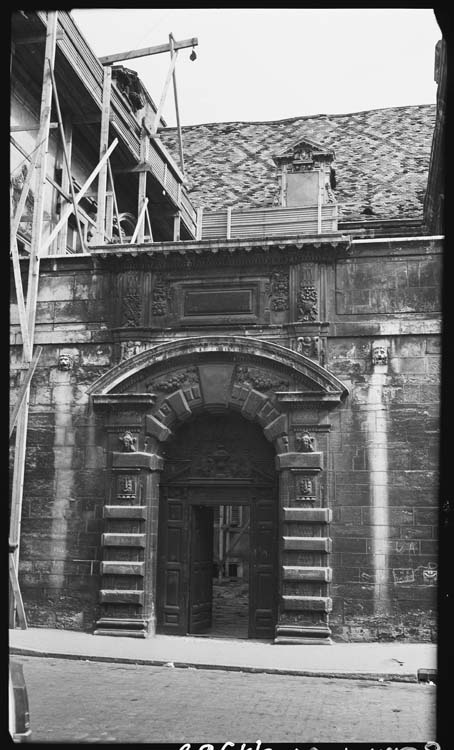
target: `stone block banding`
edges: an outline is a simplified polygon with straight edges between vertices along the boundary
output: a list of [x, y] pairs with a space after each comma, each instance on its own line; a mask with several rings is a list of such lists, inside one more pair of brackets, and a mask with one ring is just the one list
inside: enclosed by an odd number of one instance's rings
[[295, 566], [282, 566], [282, 579], [288, 581], [317, 581], [330, 582], [332, 579], [332, 569], [328, 567], [317, 567]]
[[102, 561], [100, 567], [100, 571], [102, 575], [131, 575], [144, 576], [144, 562], [137, 562], [123, 561], [119, 562], [115, 561]]
[[292, 550], [315, 551], [330, 552], [332, 542], [330, 538], [322, 537], [293, 537], [283, 536], [283, 546], [284, 550]]
[[145, 534], [135, 533], [104, 533], [102, 536], [102, 543], [103, 547], [124, 547], [122, 546], [131, 547], [138, 547], [140, 548], [145, 547], [146, 541]]
[[282, 597], [284, 609], [289, 610], [300, 610], [317, 611], [330, 612], [332, 608], [332, 601], [330, 597], [294, 596], [287, 596], [285, 595]]
[[276, 457], [276, 468], [279, 472], [284, 469], [296, 469], [305, 470], [310, 469], [323, 470], [323, 453], [319, 452], [311, 452], [307, 453], [295, 452], [288, 452], [290, 453], [278, 454]]
[[330, 523], [332, 519], [332, 510], [329, 508], [293, 508], [283, 507], [284, 521], [289, 522], [295, 521], [307, 523]]
[[147, 509], [145, 506], [131, 505], [106, 505], [103, 509], [103, 517], [107, 519], [137, 519], [144, 520], [147, 516]]
[[104, 604], [110, 603], [115, 604], [143, 604], [143, 591], [135, 590], [114, 590], [100, 589], [100, 602]]

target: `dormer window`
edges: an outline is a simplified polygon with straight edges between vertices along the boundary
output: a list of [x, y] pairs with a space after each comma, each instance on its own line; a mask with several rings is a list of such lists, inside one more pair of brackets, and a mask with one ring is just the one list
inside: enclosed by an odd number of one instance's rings
[[312, 141], [305, 139], [297, 143], [292, 147], [281, 154], [273, 157], [275, 162], [280, 168], [281, 190], [281, 205], [289, 207], [294, 206], [315, 206], [319, 204], [335, 203], [334, 189], [336, 184], [335, 173], [332, 164], [334, 157], [334, 151]]

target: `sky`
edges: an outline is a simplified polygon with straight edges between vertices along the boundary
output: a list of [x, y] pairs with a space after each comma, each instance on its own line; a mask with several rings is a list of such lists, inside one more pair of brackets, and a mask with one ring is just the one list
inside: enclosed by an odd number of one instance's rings
[[[100, 56], [167, 43], [170, 31], [177, 41], [197, 36], [196, 61], [190, 61], [191, 48], [180, 50], [176, 67], [179, 111], [182, 126], [216, 122], [277, 120], [308, 115], [349, 113], [380, 108], [434, 103], [436, 95], [434, 76], [434, 48], [441, 34], [432, 9], [356, 9], [198, 8], [128, 9], [74, 9], [71, 14], [96, 55]], [[119, 63], [137, 72], [156, 104], [160, 101], [170, 61], [169, 52]], [[163, 112], [168, 126], [175, 126], [176, 120], [173, 90], [170, 85]]]

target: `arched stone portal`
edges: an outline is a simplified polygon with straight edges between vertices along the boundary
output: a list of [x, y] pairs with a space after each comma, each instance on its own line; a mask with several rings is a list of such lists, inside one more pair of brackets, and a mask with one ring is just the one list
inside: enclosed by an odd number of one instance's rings
[[[165, 467], [166, 445], [170, 445], [180, 426], [205, 414], [215, 415], [221, 424], [227, 413], [235, 413], [258, 425], [274, 448], [274, 468], [278, 475], [277, 511], [272, 522], [277, 540], [277, 553], [273, 562], [273, 614], [268, 616], [266, 635], [280, 642], [329, 642], [328, 614], [331, 606], [328, 590], [331, 573], [328, 562], [331, 543], [328, 532], [331, 513], [323, 476], [323, 455], [326, 451], [329, 426], [326, 420], [329, 410], [347, 396], [347, 390], [339, 380], [313, 360], [289, 349], [269, 342], [235, 336], [207, 336], [179, 340], [155, 346], [121, 363], [100, 378], [90, 389], [94, 408], [105, 411], [106, 442], [109, 476], [109, 489], [104, 510], [105, 528], [102, 539], [103, 552], [100, 600], [103, 611], [95, 632], [145, 636], [155, 632], [158, 613], [157, 593], [159, 504], [161, 473]], [[188, 621], [184, 613], [175, 632], [183, 632]], [[250, 633], [257, 635], [257, 626], [251, 626]], [[200, 464], [210, 456], [198, 456]]]

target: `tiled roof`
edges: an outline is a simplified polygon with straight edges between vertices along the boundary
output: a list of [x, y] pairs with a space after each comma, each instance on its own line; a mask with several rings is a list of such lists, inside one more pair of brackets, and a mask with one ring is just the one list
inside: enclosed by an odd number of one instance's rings
[[[419, 105], [373, 110], [341, 115], [317, 115], [267, 122], [238, 122], [203, 124], [183, 128], [184, 157], [190, 197], [194, 205], [213, 210], [233, 206], [240, 208], [276, 205], [278, 186], [278, 170], [272, 158], [303, 138], [309, 138], [335, 151], [336, 197], [340, 204], [346, 204], [341, 213], [343, 219], [383, 219], [421, 216], [426, 185], [435, 116], [435, 105]], [[178, 162], [178, 145], [176, 129], [160, 130], [160, 137]], [[362, 212], [369, 206], [374, 213], [366, 215]]]

